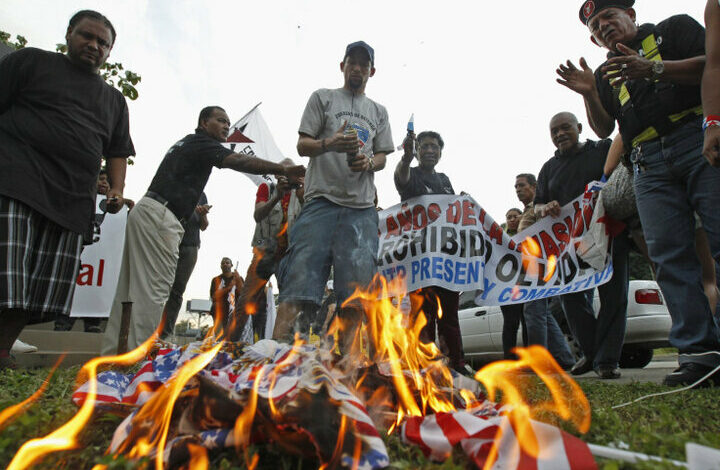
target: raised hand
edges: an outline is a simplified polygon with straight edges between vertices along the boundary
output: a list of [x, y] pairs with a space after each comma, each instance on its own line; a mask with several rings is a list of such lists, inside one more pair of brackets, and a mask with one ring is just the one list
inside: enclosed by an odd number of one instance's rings
[[565, 64], [560, 64], [556, 71], [560, 78], [556, 80], [560, 84], [584, 96], [588, 96], [596, 90], [595, 76], [592, 70], [588, 65], [584, 58], [580, 58], [579, 64], [581, 68], [577, 68], [569, 59]]

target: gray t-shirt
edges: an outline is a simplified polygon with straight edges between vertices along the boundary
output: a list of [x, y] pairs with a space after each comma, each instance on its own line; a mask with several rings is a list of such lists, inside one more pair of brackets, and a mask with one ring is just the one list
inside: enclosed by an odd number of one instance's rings
[[[358, 138], [362, 141], [360, 152], [368, 156], [378, 153], [391, 153], [394, 149], [386, 108], [363, 95], [356, 95], [343, 88], [338, 89], [319, 89], [312, 94], [304, 111], [299, 129], [299, 133], [308, 135], [316, 139], [329, 138], [339, 129], [345, 120], [358, 131]], [[348, 166], [346, 154], [329, 151], [323, 154], [310, 158], [305, 179], [305, 200], [323, 197], [338, 205], [354, 208], [373, 207], [375, 192], [373, 172], [352, 172]]]

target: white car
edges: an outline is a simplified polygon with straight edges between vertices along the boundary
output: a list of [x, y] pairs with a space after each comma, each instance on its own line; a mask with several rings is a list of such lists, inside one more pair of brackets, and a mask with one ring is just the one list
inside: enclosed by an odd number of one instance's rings
[[[641, 280], [631, 280], [629, 286], [628, 295], [627, 326], [620, 364], [622, 368], [642, 368], [652, 360], [653, 349], [670, 346], [668, 339], [671, 326], [671, 319], [659, 287], [655, 281]], [[481, 307], [474, 304], [474, 292], [466, 292], [461, 295], [460, 301], [459, 320], [466, 360], [476, 363], [484, 363], [503, 359], [502, 337], [503, 317], [499, 306]], [[551, 308], [573, 351], [577, 355], [578, 348], [568, 329], [558, 302], [550, 302]], [[595, 311], [599, 310], [599, 298], [596, 289], [594, 300]], [[522, 345], [521, 331], [518, 331], [518, 346]]]

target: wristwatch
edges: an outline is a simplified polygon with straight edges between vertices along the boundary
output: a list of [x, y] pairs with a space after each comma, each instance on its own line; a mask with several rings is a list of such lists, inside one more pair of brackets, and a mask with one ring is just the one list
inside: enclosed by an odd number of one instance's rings
[[658, 80], [665, 70], [664, 63], [661, 61], [654, 61], [652, 67], [652, 80]]
[[368, 171], [373, 172], [374, 172], [375, 166], [374, 159], [373, 157], [369, 157], [368, 160]]

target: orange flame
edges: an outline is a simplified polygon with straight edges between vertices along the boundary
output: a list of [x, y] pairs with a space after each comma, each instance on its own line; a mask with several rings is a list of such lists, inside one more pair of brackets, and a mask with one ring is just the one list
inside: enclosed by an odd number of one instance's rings
[[207, 451], [204, 447], [192, 443], [188, 443], [187, 447], [190, 455], [190, 461], [189, 459], [188, 469], [195, 470], [207, 470], [209, 467], [209, 462], [208, 458]]
[[146, 356], [157, 336], [157, 331], [137, 348], [125, 354], [114, 356], [99, 357], [91, 360], [83, 366], [78, 375], [89, 377], [88, 393], [84, 402], [79, 411], [64, 425], [42, 438], [33, 439], [25, 443], [17, 452], [8, 466], [8, 470], [18, 470], [28, 468], [48, 454], [59, 451], [73, 449], [78, 447], [77, 436], [89, 421], [92, 415], [97, 391], [97, 371], [100, 366], [107, 364], [116, 364], [127, 365], [135, 363]]
[[[140, 437], [127, 454], [129, 458], [139, 458], [147, 455], [156, 448], [155, 465], [157, 470], [163, 470], [164, 466], [163, 459], [166, 442], [175, 403], [188, 381], [211, 361], [222, 347], [225, 342], [220, 342], [209, 350], [196, 356], [184, 364], [162, 388], [154, 393], [151, 399], [146, 402], [133, 419], [133, 423], [152, 423], [145, 435], [154, 437], [149, 440], [146, 436]], [[117, 451], [123, 452], [130, 443], [126, 441]]]
[[[507, 417], [517, 435], [517, 441], [525, 452], [536, 458], [540, 450], [530, 420], [535, 415], [543, 411], [549, 411], [572, 423], [580, 433], [585, 433], [589, 430], [591, 417], [589, 402], [580, 388], [557, 364], [547, 350], [540, 346], [534, 345], [527, 348], [516, 348], [512, 351], [520, 358], [516, 361], [500, 361], [490, 364], [476, 373], [475, 378], [484, 384], [488, 392], [488, 399], [495, 401], [498, 391], [502, 392], [502, 403], [511, 405], [512, 409]], [[524, 387], [519, 374], [522, 370], [530, 368], [547, 385], [552, 397], [551, 402], [529, 405], [522, 393]], [[498, 432], [485, 467], [490, 468], [496, 459], [501, 432]]]
[[[391, 297], [401, 298], [404, 294], [404, 286], [400, 280], [387, 281], [384, 277], [377, 275], [373, 284], [379, 286], [376, 290], [362, 291], [357, 289], [351, 297], [344, 303], [343, 308], [353, 301], [362, 303], [366, 317], [365, 329], [372, 346], [374, 362], [387, 365], [391, 371], [391, 376], [399, 401], [396, 421], [388, 432], [392, 432], [405, 416], [421, 416], [430, 409], [437, 412], [447, 412], [456, 410], [451, 400], [445, 393], [438, 393], [441, 388], [452, 388], [452, 376], [441, 360], [442, 355], [434, 343], [425, 344], [419, 340], [421, 331], [427, 322], [423, 312], [418, 312], [415, 322], [408, 329], [403, 313], [392, 302]], [[415, 396], [415, 391], [419, 392], [419, 401]]]
[[[526, 272], [531, 276], [536, 278], [540, 277], [542, 271], [540, 268], [540, 264], [539, 259], [542, 259], [542, 251], [538, 242], [534, 239], [530, 237], [526, 237], [525, 241], [521, 245], [521, 251], [524, 256], [523, 257], [522, 262]], [[548, 258], [545, 268], [543, 279], [546, 284], [552, 277], [557, 267], [557, 260], [556, 256], [551, 254]]]
[[20, 403], [9, 407], [0, 412], [0, 432], [4, 429], [20, 416], [28, 410], [31, 406], [45, 391], [49, 385], [51, 378], [66, 355], [62, 354], [58, 359], [43, 382], [40, 388], [29, 397]]

